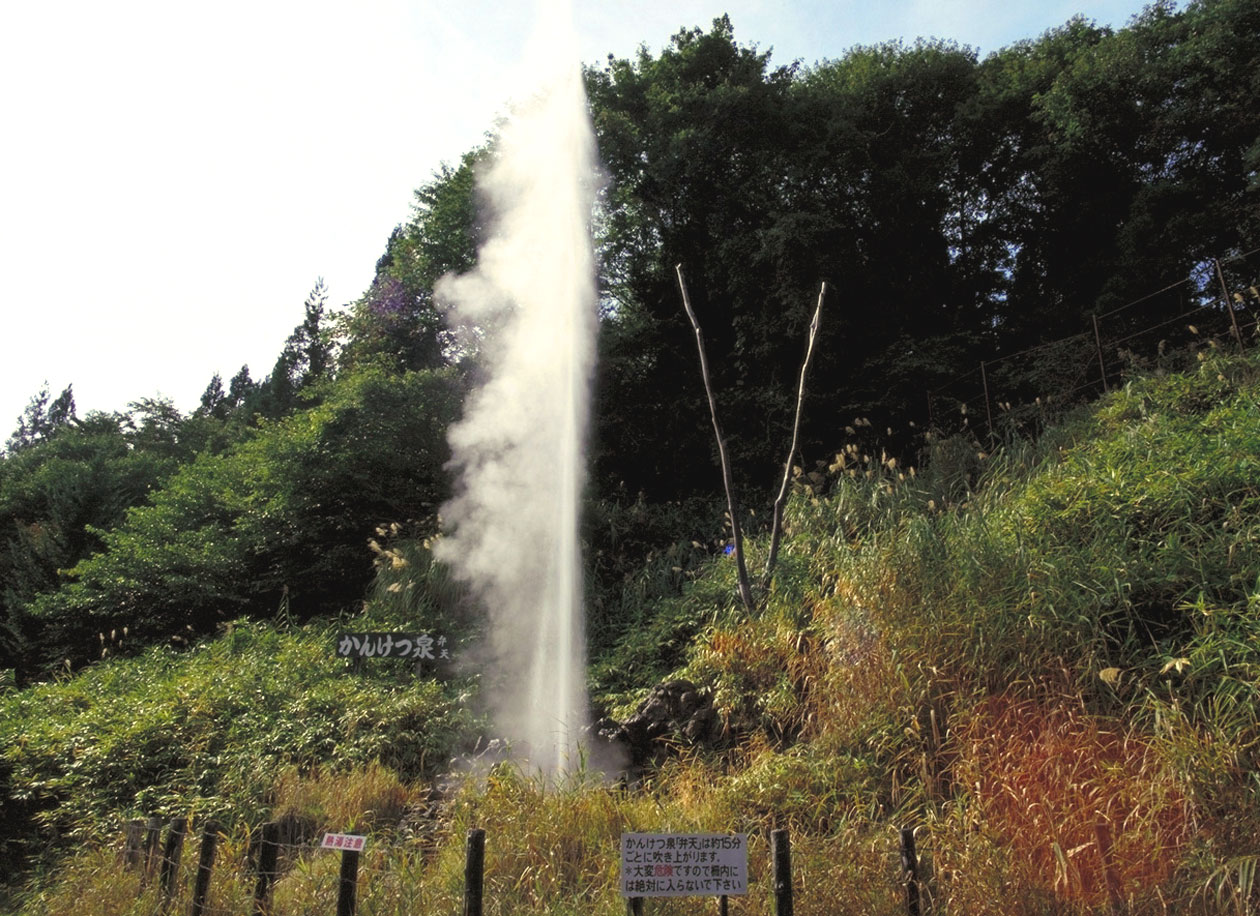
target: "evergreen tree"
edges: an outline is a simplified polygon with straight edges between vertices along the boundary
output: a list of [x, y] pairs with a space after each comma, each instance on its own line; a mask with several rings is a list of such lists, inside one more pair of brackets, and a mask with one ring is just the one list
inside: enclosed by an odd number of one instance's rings
[[208, 416], [221, 420], [226, 418], [230, 405], [227, 394], [224, 389], [221, 375], [217, 371], [212, 377], [201, 397], [197, 413], [204, 416]]
[[49, 436], [57, 429], [74, 421], [76, 417], [72, 386], [67, 386], [50, 404], [50, 394], [46, 381], [38, 393], [32, 397], [22, 414], [18, 419], [18, 425], [6, 443], [6, 450], [13, 452], [29, 446]]
[[444, 274], [466, 272], [474, 263], [483, 232], [476, 200], [474, 175], [477, 162], [488, 153], [477, 149], [464, 156], [458, 168], [443, 166], [430, 181], [416, 191], [413, 217], [406, 225], [395, 227], [378, 262], [371, 286], [340, 319], [339, 332], [345, 343], [340, 360], [345, 370], [376, 363], [395, 370], [435, 368], [449, 364], [468, 354], [467, 344], [476, 337], [447, 327], [433, 289]]
[[327, 292], [323, 279], [319, 278], [304, 303], [304, 318], [287, 339], [269, 377], [260, 391], [262, 412], [269, 417], [280, 417], [291, 411], [297, 403], [299, 395], [331, 377], [333, 368], [331, 334], [326, 321]]
[[248, 365], [243, 365], [229, 382], [227, 401], [229, 409], [233, 411], [244, 409], [248, 412], [252, 412], [252, 406], [257, 397], [258, 391], [258, 385], [251, 378], [250, 371]]

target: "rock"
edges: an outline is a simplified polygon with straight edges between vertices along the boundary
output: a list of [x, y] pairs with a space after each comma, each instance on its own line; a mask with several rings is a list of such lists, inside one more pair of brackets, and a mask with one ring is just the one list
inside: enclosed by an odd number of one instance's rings
[[628, 756], [631, 770], [640, 770], [650, 763], [658, 763], [664, 759], [671, 744], [710, 745], [717, 739], [720, 731], [711, 693], [686, 680], [679, 679], [658, 684], [638, 706], [633, 714], [621, 724], [608, 717], [596, 723], [594, 732], [606, 741], [623, 747]]

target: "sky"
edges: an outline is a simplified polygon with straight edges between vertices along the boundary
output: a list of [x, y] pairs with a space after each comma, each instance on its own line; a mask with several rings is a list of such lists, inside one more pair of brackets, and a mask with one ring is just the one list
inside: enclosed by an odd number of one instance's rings
[[[33, 395], [46, 383], [54, 396], [72, 383], [78, 412], [123, 410], [141, 398], [167, 397], [182, 411], [192, 411], [215, 372], [227, 381], [246, 363], [257, 381], [268, 374], [318, 278], [325, 279], [331, 307], [351, 302], [365, 290], [392, 228], [410, 217], [413, 190], [480, 141], [513, 96], [527, 88], [521, 61], [535, 12], [533, 0], [222, 0], [210, 4], [149, 0], [45, 0], [0, 6], [0, 445]], [[1141, 0], [573, 0], [579, 57], [588, 64], [632, 55], [641, 44], [656, 52], [682, 27], [703, 26], [729, 12], [738, 42], [772, 51], [772, 65], [836, 58], [855, 45], [929, 37], [955, 40], [984, 54], [1061, 25], [1075, 14], [1119, 28], [1142, 8]]]

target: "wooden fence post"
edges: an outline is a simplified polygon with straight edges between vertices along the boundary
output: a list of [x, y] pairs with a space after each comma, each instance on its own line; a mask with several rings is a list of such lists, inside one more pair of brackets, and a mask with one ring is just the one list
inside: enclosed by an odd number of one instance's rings
[[254, 916], [269, 916], [271, 909], [270, 894], [275, 879], [279, 841], [280, 825], [274, 821], [262, 824], [258, 855], [257, 876], [254, 898]]
[[920, 916], [920, 896], [918, 878], [918, 860], [913, 830], [909, 828], [900, 828], [900, 843], [901, 863], [906, 886], [907, 913], [911, 916]]
[[148, 818], [145, 828], [146, 832], [144, 844], [144, 861], [143, 865], [145, 882], [151, 876], [154, 866], [159, 844], [162, 821], [159, 815], [153, 815]]
[[339, 881], [339, 890], [337, 908], [337, 916], [355, 916], [358, 874], [357, 876], [360, 853], [355, 850], [343, 849]]
[[640, 897], [627, 897], [627, 912], [628, 916], [642, 916], [644, 907], [644, 898]]
[[474, 828], [468, 831], [466, 845], [464, 916], [482, 916], [483, 911], [484, 866], [485, 856], [485, 833], [483, 829]]
[[210, 820], [203, 829], [198, 864], [191, 910], [191, 916], [202, 916], [208, 894], [211, 875], [219, 832], [219, 826], [214, 822]]
[[771, 833], [774, 882], [774, 890], [776, 902], [776, 916], [793, 916], [793, 906], [789, 832], [785, 829], [775, 829]]
[[1237, 322], [1237, 317], [1225, 283], [1219, 259], [1213, 259], [1216, 273], [1221, 286], [1223, 302], [1231, 321], [1232, 334], [1241, 350], [1243, 346], [1243, 342], [1241, 332]]
[[980, 364], [980, 368], [985, 401], [987, 426], [991, 442], [995, 441], [990, 395], [987, 377], [986, 363], [983, 360]]
[[124, 829], [124, 842], [123, 861], [125, 868], [133, 870], [138, 869], [141, 863], [141, 855], [144, 847], [145, 831], [145, 821], [136, 819], [127, 822]]
[[187, 817], [178, 817], [170, 820], [163, 852], [160, 872], [161, 912], [166, 912], [175, 894], [179, 863], [182, 853], [183, 840], [187, 829]]
[[1104, 393], [1109, 393], [1109, 386], [1106, 373], [1106, 369], [1101, 341], [1100, 329], [1097, 315], [1091, 315], [1096, 346], [1096, 351], [1100, 368], [1100, 372]]

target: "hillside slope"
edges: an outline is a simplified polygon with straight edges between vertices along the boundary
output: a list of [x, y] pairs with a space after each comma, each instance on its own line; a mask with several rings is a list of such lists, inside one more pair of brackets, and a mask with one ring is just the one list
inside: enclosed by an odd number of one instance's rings
[[[788, 513], [788, 537], [765, 609], [750, 619], [737, 610], [729, 561], [686, 543], [662, 551], [681, 586], [677, 596], [635, 605], [633, 580], [620, 610], [623, 637], [597, 658], [590, 675], [598, 704], [623, 717], [661, 674], [688, 679], [712, 692], [723, 733], [699, 747], [678, 739], [638, 785], [613, 787], [589, 773], [550, 787], [503, 763], [467, 780], [428, 781], [467, 718], [466, 684], [439, 684], [376, 672], [358, 683], [326, 656], [330, 629], [241, 627], [189, 653], [107, 663], [69, 680], [0, 697], [5, 809], [25, 811], [23, 846], [73, 829], [77, 850], [27, 888], [21, 912], [60, 915], [90, 893], [107, 913], [148, 912], [154, 892], [117, 866], [112, 850], [123, 818], [156, 811], [218, 815], [236, 841], [225, 850], [214, 894], [223, 910], [248, 905], [244, 832], [264, 818], [299, 813], [317, 830], [360, 826], [372, 836], [361, 892], [364, 912], [458, 909], [464, 830], [479, 825], [488, 831], [486, 903], [490, 912], [623, 912], [616, 885], [617, 837], [623, 830], [748, 831], [754, 888], [738, 910], [769, 913], [768, 828], [791, 829], [799, 913], [904, 913], [895, 828], [916, 829], [931, 913], [1250, 913], [1260, 830], [1256, 757], [1260, 728], [1260, 358], [1206, 353], [1191, 372], [1139, 378], [1029, 442], [1015, 438], [996, 449], [958, 438], [927, 442], [923, 468], [908, 469], [848, 446], [816, 476], [802, 476]], [[459, 602], [420, 544], [388, 545], [365, 623], [443, 622]], [[276, 888], [277, 913], [334, 911], [335, 860], [295, 849], [295, 864]], [[675, 900], [651, 906], [671, 915], [696, 906]], [[307, 751], [286, 755], [263, 750], [296, 742]], [[278, 697], [250, 708], [243, 695]], [[287, 731], [301, 720], [308, 738]]]

